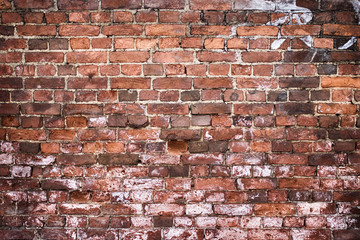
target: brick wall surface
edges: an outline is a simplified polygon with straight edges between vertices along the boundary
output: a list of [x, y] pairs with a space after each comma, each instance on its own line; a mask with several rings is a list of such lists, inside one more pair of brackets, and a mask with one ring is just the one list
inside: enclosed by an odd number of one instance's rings
[[0, 0], [0, 228], [0, 239], [131, 239], [154, 240], [160, 239], [187, 240], [208, 239], [353, 240], [360, 239], [360, 122], [359, 118], [360, 88], [360, 24], [360, 0], [80, 0]]

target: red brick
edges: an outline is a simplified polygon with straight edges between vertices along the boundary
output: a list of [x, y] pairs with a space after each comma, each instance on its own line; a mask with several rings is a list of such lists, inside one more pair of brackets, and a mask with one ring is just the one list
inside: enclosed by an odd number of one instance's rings
[[252, 62], [250, 63], [259, 62], [277, 62], [281, 60], [282, 58], [281, 54], [278, 52], [243, 52], [242, 57], [244, 62]]
[[156, 63], [175, 63], [188, 62], [192, 62], [193, 60], [193, 53], [189, 51], [179, 51], [177, 52], [155, 52], [153, 55], [153, 62]]
[[190, 3], [190, 9], [193, 10], [230, 10], [231, 8], [231, 2], [228, 0], [219, 0], [215, 2], [209, 2], [205, 0], [191, 0]]
[[100, 31], [100, 29], [98, 26], [86, 25], [63, 25], [59, 27], [59, 35], [64, 36], [95, 36], [99, 35]]
[[125, 52], [111, 52], [109, 56], [110, 62], [115, 63], [119, 62], [120, 63], [136, 63], [145, 62], [149, 59], [149, 55], [150, 56], [148, 52], [134, 51], [129, 51]]
[[318, 104], [317, 108], [317, 112], [319, 113], [326, 114], [335, 114], [352, 115], [356, 114], [357, 110], [356, 106], [351, 104], [342, 104], [328, 103], [330, 104], [325, 103], [323, 104]]
[[279, 179], [279, 188], [298, 189], [303, 189], [301, 190], [310, 189], [319, 189], [320, 183], [321, 182], [317, 179], [301, 178], [297, 178], [299, 179]]
[[67, 56], [67, 62], [72, 63], [102, 63], [107, 61], [107, 54], [104, 52], [68, 52], [66, 58]]
[[71, 22], [84, 23], [89, 22], [89, 12], [87, 11], [81, 11], [79, 12], [70, 12], [69, 15], [69, 22]]
[[289, 204], [276, 203], [272, 204], [255, 204], [254, 209], [254, 211], [255, 215], [266, 216], [280, 216], [293, 215], [295, 212], [296, 211], [295, 204]]
[[126, 24], [124, 25], [105, 26], [104, 26], [102, 30], [102, 33], [105, 35], [111, 35], [130, 36], [137, 36], [142, 34], [142, 29], [144, 28], [140, 25], [130, 24]]
[[111, 78], [111, 83], [110, 85], [113, 90], [113, 88], [128, 89], [149, 89], [150, 87], [150, 78], [113, 78], [112, 80]]
[[[237, 27], [237, 35], [242, 36], [277, 36], [278, 34], [278, 27], [272, 26], [251, 26], [253, 27], [247, 26], [239, 26], [241, 27]], [[297, 25], [296, 27], [298, 27]]]
[[318, 35], [320, 34], [321, 26], [319, 25], [285, 25], [281, 27], [281, 34], [285, 36], [299, 36], [314, 35]]
[[32, 130], [10, 129], [8, 133], [9, 137], [9, 140], [45, 140], [46, 138], [46, 136], [44, 130]]
[[179, 12], [167, 11], [162, 11], [160, 12], [159, 13], [159, 22], [162, 23], [175, 23], [179, 22], [180, 14]]
[[191, 34], [196, 35], [216, 35], [214, 36], [221, 35], [230, 35], [231, 33], [231, 27], [229, 26], [214, 26], [216, 25], [210, 26], [206, 26], [202, 25], [204, 26], [192, 26], [191, 29]]
[[27, 103], [21, 105], [22, 111], [23, 113], [32, 115], [30, 114], [53, 115], [60, 115], [60, 105], [58, 104], [37, 103], [36, 103]]
[[323, 32], [325, 35], [346, 36], [360, 36], [359, 31], [360, 33], [360, 27], [355, 25], [349, 25], [331, 24], [324, 24], [323, 27]]
[[195, 179], [194, 182], [194, 189], [197, 190], [210, 190], [214, 191], [229, 190], [235, 190], [235, 183], [233, 179], [225, 178], [207, 178], [203, 179]]
[[235, 53], [234, 52], [220, 53], [216, 52], [202, 51], [204, 52], [199, 52], [197, 53], [197, 57], [200, 62], [223, 62], [221, 61], [230, 62], [235, 62], [237, 59], [237, 57]]
[[192, 79], [190, 78], [178, 78], [172, 77], [174, 78], [158, 78], [153, 81], [153, 88], [156, 89], [191, 89], [192, 83]]
[[64, 54], [59, 52], [28, 52], [26, 53], [25, 54], [25, 61], [28, 62], [45, 62], [62, 63], [64, 60]]
[[141, 7], [141, 0], [135, 0], [125, 1], [121, 0], [119, 1], [107, 0], [103, 0], [101, 3], [101, 7], [105, 9], [112, 9], [125, 8], [136, 9]]
[[174, 104], [148, 104], [148, 113], [151, 114], [168, 114], [181, 115], [185, 115], [189, 113], [188, 105]]

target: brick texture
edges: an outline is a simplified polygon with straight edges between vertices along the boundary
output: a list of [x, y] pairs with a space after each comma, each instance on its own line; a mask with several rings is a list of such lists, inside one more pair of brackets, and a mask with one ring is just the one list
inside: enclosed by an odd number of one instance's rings
[[360, 116], [360, 2], [355, 0], [76, 0], [0, 0], [0, 239], [96, 239], [193, 240], [212, 239], [351, 240], [360, 239]]

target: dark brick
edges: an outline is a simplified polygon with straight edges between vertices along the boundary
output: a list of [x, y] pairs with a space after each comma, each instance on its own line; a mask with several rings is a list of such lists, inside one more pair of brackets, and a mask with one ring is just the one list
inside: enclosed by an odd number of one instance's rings
[[309, 91], [303, 90], [293, 90], [289, 91], [289, 100], [292, 101], [308, 101], [309, 99]]
[[288, 77], [286, 78], [279, 78], [279, 86], [282, 88], [315, 88], [319, 87], [319, 83], [320, 81], [318, 77]]
[[0, 35], [9, 36], [14, 35], [14, 27], [10, 26], [6, 26], [2, 25], [4, 26], [0, 26]]
[[307, 191], [289, 191], [289, 193], [288, 197], [290, 201], [309, 201], [311, 198], [311, 192]]
[[163, 129], [161, 132], [160, 137], [160, 139], [173, 140], [199, 140], [201, 137], [201, 131], [199, 130], [184, 129], [172, 130]]
[[128, 123], [130, 127], [135, 128], [145, 127], [149, 124], [148, 119], [146, 116], [142, 115], [129, 115], [128, 118]]
[[119, 101], [136, 101], [137, 99], [137, 95], [138, 97], [137, 91], [130, 91], [124, 90], [120, 90], [118, 93], [119, 97]]
[[216, 23], [220, 24], [223, 23], [224, 19], [225, 16], [223, 12], [213, 11], [206, 11], [203, 16], [204, 21], [207, 23]]
[[165, 152], [166, 150], [166, 143], [164, 142], [156, 142], [154, 143], [147, 143], [146, 146], [146, 151], [149, 152]]
[[319, 0], [297, 0], [296, 3], [296, 4], [298, 7], [302, 7], [307, 8], [311, 10], [315, 10], [318, 9], [318, 4]]
[[283, 91], [269, 91], [267, 96], [267, 100], [270, 101], [275, 101], [279, 102], [286, 101], [287, 99], [287, 92]]
[[318, 50], [316, 51], [295, 51], [297, 52], [291, 51], [285, 52], [284, 57], [284, 62], [328, 62], [332, 61], [332, 54], [325, 50], [324, 51]]
[[291, 142], [285, 141], [273, 141], [272, 144], [272, 151], [277, 152], [290, 152], [292, 150], [292, 146]]
[[190, 153], [194, 153], [207, 152], [209, 147], [209, 146], [208, 142], [190, 142], [189, 145], [189, 151]]
[[96, 10], [98, 7], [98, 0], [77, 0], [73, 1], [65, 0], [58, 0], [57, 4], [59, 9], [62, 10]]
[[337, 66], [332, 64], [322, 64], [318, 66], [318, 74], [321, 75], [327, 75], [336, 74], [337, 72]]
[[313, 201], [318, 202], [331, 202], [333, 198], [333, 196], [332, 192], [318, 191], [314, 191], [312, 194]]
[[100, 154], [98, 160], [100, 164], [109, 165], [134, 165], [138, 164], [139, 156], [136, 154]]
[[308, 160], [308, 164], [312, 166], [315, 165], [336, 165], [337, 159], [336, 155], [334, 154], [313, 154], [315, 155], [310, 155]]
[[335, 142], [334, 146], [334, 150], [337, 152], [347, 152], [354, 151], [356, 146], [355, 142]]
[[62, 39], [58, 38], [60, 39], [50, 39], [49, 42], [50, 50], [68, 50], [68, 40], [66, 39]]
[[248, 197], [248, 202], [253, 203], [268, 202], [268, 195], [266, 191], [250, 191], [247, 193]]
[[357, 229], [349, 229], [345, 230], [334, 230], [333, 232], [334, 238], [332, 239], [337, 240], [356, 240], [360, 239], [360, 231]]
[[232, 24], [245, 23], [246, 21], [246, 13], [244, 12], [230, 12], [226, 14], [226, 21], [228, 24]]
[[102, 0], [101, 3], [101, 7], [104, 9], [112, 9], [125, 8], [134, 9], [141, 8], [142, 0]]
[[29, 47], [29, 50], [44, 50], [48, 48], [48, 40], [44, 39], [29, 39], [28, 43]]
[[108, 125], [111, 127], [125, 127], [127, 123], [127, 117], [122, 115], [110, 115], [108, 121]]
[[170, 177], [188, 177], [189, 175], [189, 166], [170, 166], [169, 169], [169, 173]]
[[328, 90], [313, 90], [315, 91], [311, 91], [311, 100], [314, 101], [326, 101], [330, 99], [330, 91]]
[[181, 92], [181, 100], [184, 101], [196, 101], [200, 100], [200, 92], [198, 91], [183, 91], [185, 92]]
[[173, 225], [173, 218], [171, 217], [164, 217], [160, 216], [162, 217], [154, 217], [154, 227], [172, 227]]
[[34, 154], [39, 152], [40, 148], [40, 143], [21, 142], [20, 145], [20, 151], [24, 153], [34, 153]]
[[[145, 6], [145, 8], [166, 9], [183, 9], [185, 5], [185, 0], [172, 1], [166, 0], [145, 0], [144, 4]], [[141, 2], [141, 0], [140, 0], [140, 4]]]
[[284, 115], [288, 115], [307, 114], [314, 114], [314, 104], [310, 103], [280, 103], [275, 105], [277, 114]]
[[353, 10], [353, 7], [351, 3], [347, 1], [331, 0], [322, 0], [321, 3], [321, 9], [324, 10], [338, 10], [342, 11], [347, 10]]
[[228, 149], [228, 142], [226, 141], [212, 141], [210, 142], [209, 143], [209, 152], [226, 152]]
[[336, 128], [338, 126], [339, 122], [339, 121], [338, 117], [334, 116], [320, 116], [319, 119], [319, 123], [320, 127], [325, 128]]

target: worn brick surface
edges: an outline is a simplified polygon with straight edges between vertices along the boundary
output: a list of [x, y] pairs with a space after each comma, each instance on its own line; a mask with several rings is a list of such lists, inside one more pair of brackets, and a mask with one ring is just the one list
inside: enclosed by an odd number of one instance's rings
[[0, 0], [0, 239], [177, 239], [218, 239], [351, 240], [360, 239], [359, 201], [360, 197], [360, 112], [360, 2], [356, 0], [219, 0]]

